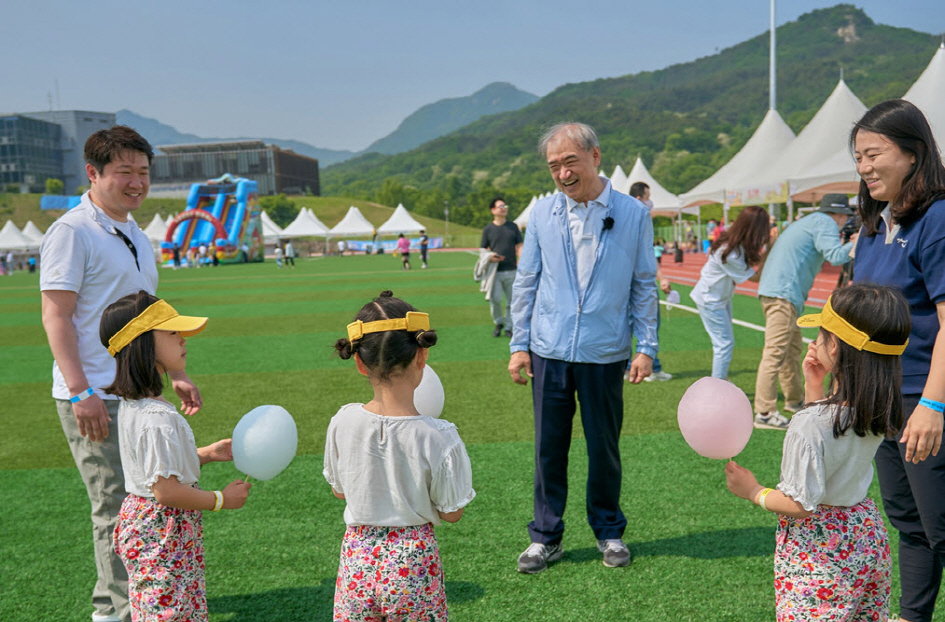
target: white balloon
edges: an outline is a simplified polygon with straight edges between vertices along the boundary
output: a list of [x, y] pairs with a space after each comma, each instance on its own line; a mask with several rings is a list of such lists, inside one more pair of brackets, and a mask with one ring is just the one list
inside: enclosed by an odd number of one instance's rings
[[444, 407], [445, 395], [442, 384], [438, 376], [430, 366], [426, 365], [423, 371], [423, 375], [420, 383], [415, 390], [414, 399], [414, 404], [418, 413], [435, 418], [438, 418], [442, 413]]
[[291, 415], [282, 406], [270, 405], [256, 407], [241, 418], [232, 435], [232, 448], [235, 467], [241, 472], [259, 480], [269, 480], [279, 474], [291, 463], [297, 451], [298, 439], [297, 427]]

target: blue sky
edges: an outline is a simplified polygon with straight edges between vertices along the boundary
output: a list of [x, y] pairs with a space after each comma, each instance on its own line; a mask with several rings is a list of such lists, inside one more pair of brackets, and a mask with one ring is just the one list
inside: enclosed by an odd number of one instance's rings
[[[443, 98], [469, 95], [492, 81], [505, 81], [542, 96], [560, 85], [657, 69], [709, 55], [768, 30], [770, 2], [763, 0], [669, 0], [641, 1], [481, 0], [477, 2], [334, 0], [248, 2], [241, 0], [163, 0], [159, 2], [34, 0], [7, 4], [0, 13], [0, 37], [5, 53], [0, 113], [50, 109], [49, 94], [55, 108], [112, 111], [126, 108], [201, 136], [263, 136], [299, 139], [323, 148], [358, 150], [394, 130], [403, 118], [421, 106]], [[861, 0], [855, 3], [876, 22], [938, 34], [945, 31], [945, 0]], [[838, 4], [827, 0], [779, 0], [776, 15], [779, 26], [811, 10]]]

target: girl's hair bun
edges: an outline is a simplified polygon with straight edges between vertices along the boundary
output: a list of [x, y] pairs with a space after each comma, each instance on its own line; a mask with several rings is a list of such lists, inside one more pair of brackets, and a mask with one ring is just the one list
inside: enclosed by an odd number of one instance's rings
[[350, 359], [354, 353], [355, 348], [348, 338], [341, 338], [336, 341], [334, 347], [339, 357], [344, 360]]
[[381, 298], [389, 298], [393, 297], [393, 294], [391, 290], [383, 290], [378, 297]]
[[427, 330], [425, 331], [418, 331], [416, 334], [416, 340], [419, 346], [423, 348], [429, 348], [435, 345], [437, 341], [437, 335], [435, 330]]

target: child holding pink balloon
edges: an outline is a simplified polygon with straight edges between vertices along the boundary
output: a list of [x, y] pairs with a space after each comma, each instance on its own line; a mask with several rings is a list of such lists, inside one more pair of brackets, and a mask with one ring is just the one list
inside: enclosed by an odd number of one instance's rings
[[369, 378], [375, 396], [368, 404], [353, 403], [342, 407], [330, 422], [326, 440], [324, 475], [336, 497], [346, 501], [344, 516], [347, 527], [342, 546], [334, 600], [334, 620], [414, 619], [448, 620], [443, 571], [433, 525], [460, 520], [466, 505], [474, 498], [469, 457], [453, 423], [420, 415], [414, 404], [414, 391], [420, 383], [430, 347], [436, 344], [437, 334], [430, 327], [428, 316], [386, 291], [362, 308], [347, 329], [348, 338], [339, 339], [334, 346], [342, 359], [354, 358], [359, 372]]
[[747, 280], [756, 281], [760, 278], [760, 267], [757, 273], [753, 266], [764, 263], [765, 247], [770, 238], [769, 216], [763, 208], [755, 206], [746, 206], [734, 223], [714, 240], [709, 250], [710, 254], [700, 273], [700, 277], [690, 294], [698, 309], [700, 317], [712, 343], [713, 352], [712, 377], [726, 380], [734, 349], [732, 301], [736, 285]]
[[238, 509], [244, 505], [251, 485], [236, 479], [222, 491], [205, 491], [197, 488], [200, 466], [211, 461], [232, 461], [231, 442], [229, 438], [197, 449], [192, 429], [172, 404], [163, 398], [163, 374], [184, 370], [186, 363], [185, 338], [203, 331], [208, 318], [181, 316], [165, 302], [143, 291], [122, 298], [105, 308], [100, 325], [100, 340], [116, 360], [116, 378], [104, 392], [121, 397], [118, 427], [121, 459], [128, 495], [121, 506], [114, 538], [115, 548], [129, 575], [128, 592], [133, 622], [207, 621], [208, 617], [203, 557], [202, 510]]
[[[774, 566], [777, 620], [888, 620], [889, 612], [891, 558], [886, 530], [880, 513], [867, 494], [873, 475], [872, 459], [885, 434], [893, 435], [903, 421], [900, 356], [908, 343], [911, 321], [906, 301], [896, 289], [859, 282], [834, 292], [820, 314], [807, 315], [796, 320], [800, 327], [821, 327], [818, 338], [810, 344], [803, 364], [806, 408], [792, 417], [783, 445], [781, 480], [776, 489], [762, 487], [750, 471], [730, 461], [725, 468], [727, 484], [731, 492], [779, 515]], [[826, 396], [823, 383], [828, 372], [831, 376]]]

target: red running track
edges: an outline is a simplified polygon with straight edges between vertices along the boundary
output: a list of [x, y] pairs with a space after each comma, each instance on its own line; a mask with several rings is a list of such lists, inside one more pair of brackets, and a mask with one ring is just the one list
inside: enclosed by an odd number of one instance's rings
[[[683, 263], [674, 263], [672, 254], [668, 253], [663, 255], [660, 267], [664, 276], [673, 282], [691, 286], [695, 284], [699, 278], [701, 270], [707, 259], [708, 255], [701, 253], [685, 253]], [[806, 304], [812, 306], [822, 308], [831, 293], [835, 288], [839, 278], [841, 267], [826, 263], [816, 278], [809, 295]], [[754, 297], [757, 296], [758, 283], [746, 282], [736, 286], [736, 293]]]

